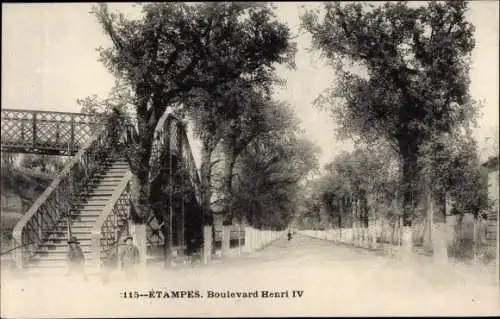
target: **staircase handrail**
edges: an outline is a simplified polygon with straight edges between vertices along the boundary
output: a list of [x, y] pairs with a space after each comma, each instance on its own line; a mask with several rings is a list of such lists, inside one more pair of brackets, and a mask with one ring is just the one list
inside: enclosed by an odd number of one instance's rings
[[76, 203], [77, 194], [87, 187], [90, 180], [101, 166], [106, 154], [114, 147], [110, 141], [117, 141], [112, 134], [117, 131], [110, 129], [108, 125], [103, 125], [65, 165], [62, 170], [45, 191], [36, 200], [30, 208], [17, 223], [13, 231], [13, 236], [15, 244], [25, 248], [16, 251], [16, 263], [19, 267], [23, 268], [25, 259], [33, 256], [38, 246], [42, 244], [45, 237], [44, 231], [52, 230], [65, 215], [69, 214], [72, 208]]
[[[71, 153], [75, 154], [81, 146], [85, 145], [87, 140], [92, 138], [93, 129], [102, 127], [103, 121], [109, 116], [104, 114], [92, 114], [50, 111], [11, 109], [2, 109], [1, 115], [5, 125], [2, 125], [2, 131], [1, 146], [8, 149], [13, 147], [24, 148], [49, 149], [56, 147], [60, 152], [66, 148], [61, 146], [68, 144]], [[48, 123], [56, 124], [56, 129], [51, 128], [47, 129], [43, 125]], [[44, 140], [47, 137], [55, 139], [47, 144]], [[61, 132], [57, 127], [62, 124]]]
[[[103, 209], [98, 218], [91, 232], [92, 239], [92, 261], [97, 268], [101, 266], [101, 261], [102, 253], [105, 253], [117, 243], [124, 229], [129, 218], [130, 184], [133, 175], [131, 171], [129, 170], [124, 177], [113, 191], [111, 196], [108, 202]], [[117, 222], [119, 221], [124, 224], [117, 230], [115, 222]]]

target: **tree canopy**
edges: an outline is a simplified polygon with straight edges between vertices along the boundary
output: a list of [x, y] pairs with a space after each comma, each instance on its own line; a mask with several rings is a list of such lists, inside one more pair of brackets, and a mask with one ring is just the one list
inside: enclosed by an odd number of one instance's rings
[[[474, 27], [466, 19], [467, 3], [463, 1], [430, 2], [425, 6], [410, 6], [404, 2], [390, 2], [374, 5], [366, 3], [325, 3], [326, 14], [321, 19], [318, 13], [310, 11], [302, 16], [303, 26], [312, 34], [314, 47], [320, 50], [336, 69], [338, 80], [335, 86], [318, 100], [320, 104], [329, 108], [336, 119], [344, 136], [357, 137], [368, 142], [380, 139], [387, 141], [400, 156], [402, 162], [403, 198], [406, 207], [411, 201], [414, 183], [418, 177], [419, 169], [416, 163], [420, 147], [434, 135], [448, 133], [457, 127], [467, 127], [472, 123], [478, 106], [469, 96], [469, 75], [470, 55], [474, 47]], [[352, 64], [364, 72], [353, 72]], [[407, 210], [405, 225], [411, 223]]]
[[[188, 104], [193, 93], [200, 92], [212, 97], [226, 84], [240, 78], [256, 86], [275, 81], [275, 64], [284, 63], [293, 63], [295, 47], [291, 41], [287, 25], [277, 22], [269, 5], [253, 3], [148, 3], [142, 5], [142, 17], [138, 19], [128, 19], [123, 14], [111, 12], [106, 5], [98, 5], [93, 11], [108, 37], [112, 40], [113, 47], [101, 49], [101, 60], [116, 77], [124, 81], [130, 86], [137, 119], [137, 133], [130, 153], [132, 170], [136, 179], [137, 191], [133, 191], [133, 201], [139, 216], [135, 216], [138, 221], [149, 214], [148, 201], [149, 192], [147, 179], [150, 173], [149, 161], [154, 131], [159, 120], [169, 106], [179, 103], [186, 103], [188, 108], [199, 107], [201, 104]], [[204, 103], [210, 107], [215, 104]]]
[[288, 106], [284, 104], [278, 104], [271, 108], [271, 113], [276, 122], [275, 130], [271, 130], [258, 135], [242, 153], [236, 163], [235, 171], [236, 175], [231, 208], [246, 219], [250, 224], [256, 227], [271, 227], [283, 229], [292, 221], [300, 203], [302, 188], [301, 184], [308, 175], [318, 167], [317, 155], [319, 151], [317, 147], [309, 141], [303, 138], [294, 126], [294, 118]]

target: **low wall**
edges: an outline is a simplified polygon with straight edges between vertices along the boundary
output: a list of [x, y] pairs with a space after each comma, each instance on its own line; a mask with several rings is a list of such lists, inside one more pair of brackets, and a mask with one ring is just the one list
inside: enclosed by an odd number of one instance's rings
[[279, 239], [286, 234], [288, 230], [277, 231], [269, 230], [261, 230], [250, 227], [245, 227], [245, 239], [244, 244], [242, 248], [242, 252], [250, 253], [262, 249]]
[[463, 221], [459, 224], [456, 216], [447, 216], [446, 223], [434, 223], [430, 235], [428, 225], [425, 221], [416, 223], [411, 227], [400, 228], [392, 226], [387, 223], [374, 222], [367, 228], [349, 228], [321, 230], [300, 230], [301, 234], [311, 237], [364, 248], [386, 250], [391, 252], [404, 251], [412, 252], [421, 255], [433, 256], [435, 261], [446, 262], [449, 256], [455, 260], [473, 260], [488, 263], [496, 258], [496, 243], [489, 243], [481, 237], [485, 230], [484, 222], [478, 222], [474, 232], [474, 217], [466, 215]]
[[402, 247], [412, 249], [417, 253], [428, 254], [426, 251], [411, 246], [399, 245], [400, 241], [404, 242], [406, 237], [406, 242], [411, 241], [408, 230], [403, 233], [388, 231], [382, 225], [376, 224], [367, 228], [356, 227], [354, 228], [332, 229], [326, 230], [301, 230], [299, 233], [307, 236], [342, 244], [350, 245], [354, 247], [373, 249], [388, 249], [395, 252], [401, 249]]

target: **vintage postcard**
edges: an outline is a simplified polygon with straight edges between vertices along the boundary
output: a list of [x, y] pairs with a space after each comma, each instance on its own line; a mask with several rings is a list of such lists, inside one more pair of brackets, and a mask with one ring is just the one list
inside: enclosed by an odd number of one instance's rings
[[361, 316], [470, 315], [500, 315], [498, 232], [499, 170], [499, 3], [494, 1], [344, 2], [227, 2], [89, 3], [2, 3], [1, 198], [1, 318]]

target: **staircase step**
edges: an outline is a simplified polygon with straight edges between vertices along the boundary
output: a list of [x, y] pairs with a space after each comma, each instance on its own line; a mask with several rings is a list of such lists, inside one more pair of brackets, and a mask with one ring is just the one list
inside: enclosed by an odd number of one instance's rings
[[72, 227], [90, 226], [92, 226], [95, 224], [96, 218], [91, 218], [93, 219], [87, 218], [89, 219], [80, 220], [76, 220], [72, 221], [71, 226]]
[[96, 183], [111, 181], [120, 181], [124, 178], [125, 174], [102, 174], [100, 175], [95, 177], [92, 181], [92, 183]]
[[95, 225], [95, 223], [87, 223], [83, 222], [85, 223], [76, 223], [71, 225], [72, 232], [74, 230], [79, 230], [92, 229]]
[[100, 215], [100, 212], [96, 212], [84, 212], [81, 214], [76, 215], [72, 216], [72, 222], [95, 222]]
[[92, 186], [93, 185], [97, 185], [103, 182], [110, 181], [120, 181], [124, 178], [124, 174], [121, 176], [109, 175], [105, 175], [101, 174], [92, 178], [88, 183]]
[[102, 211], [102, 209], [97, 209], [95, 210], [83, 210], [78, 213], [72, 214], [71, 216], [71, 220], [73, 221], [92, 220], [90, 219], [94, 220], [99, 217]]
[[101, 181], [100, 183], [96, 183], [93, 187], [89, 188], [89, 191], [102, 190], [114, 190], [119, 183], [119, 182], [115, 184], [112, 182], [107, 182]]
[[99, 187], [101, 188], [95, 188], [90, 190], [87, 195], [82, 195], [83, 198], [83, 196], [94, 197], [108, 197], [112, 195], [115, 188], [111, 187], [106, 187], [108, 188]]
[[121, 165], [129, 167], [127, 166], [129, 166], [128, 162], [124, 159], [125, 160], [121, 160], [113, 161], [111, 165]]
[[87, 192], [80, 194], [79, 197], [84, 199], [95, 198], [99, 198], [105, 200], [109, 199], [110, 195], [111, 197], [112, 192], [106, 191], [108, 192], [97, 191], [97, 192], [93, 189], [92, 189]]
[[99, 216], [99, 214], [97, 213], [90, 215], [90, 212], [89, 215], [75, 215], [72, 219], [72, 221], [73, 223], [78, 222], [90, 222], [94, 223]]
[[112, 187], [114, 188], [103, 188], [90, 190], [87, 196], [90, 197], [96, 197], [94, 196], [101, 197], [108, 197], [108, 198], [113, 195], [114, 190], [115, 192], [116, 187]]
[[109, 170], [104, 174], [102, 174], [98, 175], [98, 178], [102, 179], [109, 178], [107, 179], [112, 178], [121, 179], [125, 176], [127, 172], [115, 171]]
[[108, 197], [88, 197], [82, 205], [103, 206], [107, 204], [109, 202], [110, 196], [106, 196]]
[[97, 190], [114, 191], [119, 184], [119, 182], [103, 182], [98, 184], [97, 184], [93, 187], [88, 190], [90, 191]]
[[[91, 234], [91, 229], [87, 229], [75, 228], [76, 229], [72, 229], [71, 231], [73, 235], [86, 234]], [[67, 230], [54, 230], [50, 233], [55, 235], [60, 234], [67, 234]]]
[[[122, 181], [122, 178], [117, 179], [113, 177], [111, 178], [104, 178], [95, 182], [92, 187], [102, 186], [115, 187]], [[92, 189], [91, 187], [90, 189]]]
[[[104, 203], [87, 203], [83, 205], [82, 206], [80, 212], [84, 212], [89, 211], [89, 213], [92, 209], [92, 212], [101, 212], [102, 210], [106, 204], [106, 202]], [[88, 215], [90, 214], [85, 214]]]
[[[94, 223], [90, 221], [89, 222], [83, 221], [85, 222], [81, 222], [71, 223], [71, 229], [81, 229], [92, 228], [94, 225]], [[52, 228], [51, 227], [51, 231], [55, 230], [56, 231], [67, 231], [68, 227], [67, 225], [57, 225]]]
[[118, 176], [122, 177], [126, 175], [124, 174], [127, 174], [127, 170], [126, 170], [108, 169], [107, 170], [101, 173], [102, 174], [95, 175], [98, 176], [102, 177], [109, 176]]
[[121, 183], [123, 179], [123, 177], [119, 177], [119, 178], [111, 176], [112, 177], [105, 177], [98, 180], [93, 183], [91, 188], [88, 189], [92, 189], [92, 187], [105, 186], [111, 187], [115, 187]]
[[117, 172], [125, 174], [126, 173], [130, 171], [130, 169], [128, 166], [118, 165], [111, 165], [113, 166], [108, 166], [107, 168], [103, 170], [103, 173], [110, 172]]
[[95, 187], [102, 186], [113, 187], [113, 188], [120, 184], [122, 182], [123, 178], [107, 177], [109, 178], [104, 178], [99, 180], [94, 183], [93, 183], [91, 187], [89, 187], [89, 190], [93, 189]]
[[90, 201], [94, 202], [98, 201], [102, 201], [106, 202], [109, 201], [110, 197], [109, 195], [100, 196], [92, 195], [87, 195], [85, 201], [89, 202]]
[[127, 172], [116, 172], [109, 170], [111, 171], [106, 171], [99, 174], [96, 174], [92, 179], [92, 181], [101, 180], [106, 178], [107, 179], [113, 178], [117, 179], [121, 179], [125, 176]]
[[93, 214], [94, 213], [103, 211], [101, 210], [103, 209], [98, 207], [92, 206], [90, 206], [86, 208], [84, 207], [85, 205], [83, 204], [79, 204], [80, 208], [72, 212], [72, 215], [79, 215], [83, 213], [83, 215], [87, 215], [87, 213]]
[[129, 167], [128, 166], [124, 166], [114, 165], [112, 166], [107, 168], [107, 171], [118, 172], [123, 172], [124, 174], [130, 171]]
[[96, 190], [109, 192], [111, 193], [115, 191], [118, 185], [118, 183], [115, 184], [111, 183], [102, 183], [100, 184], [94, 188], [90, 189], [89, 192]]
[[[67, 232], [53, 232], [49, 236], [44, 243], [45, 244], [49, 244], [51, 245], [55, 243], [65, 244], [67, 245], [68, 236]], [[91, 233], [85, 233], [77, 234], [73, 233], [73, 235], [78, 235], [76, 236], [81, 245], [86, 244], [91, 241]]]
[[130, 172], [130, 168], [127, 166], [128, 167], [120, 166], [112, 166], [107, 169], [107, 172], [117, 173], [125, 175], [126, 174]]

